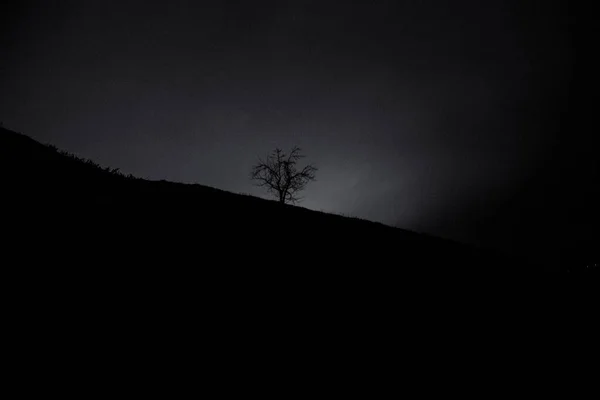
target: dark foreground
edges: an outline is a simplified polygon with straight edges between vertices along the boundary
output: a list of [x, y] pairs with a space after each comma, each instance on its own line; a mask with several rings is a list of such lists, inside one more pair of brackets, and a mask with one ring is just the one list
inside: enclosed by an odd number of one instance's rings
[[[128, 178], [69, 157], [14, 132], [1, 130], [3, 220], [3, 284], [11, 332], [26, 343], [23, 352], [48, 361], [67, 357], [73, 364], [93, 362], [123, 374], [152, 376], [152, 368], [159, 368], [167, 379], [199, 374], [205, 378], [225, 380], [223, 388], [257, 384], [256, 379], [230, 381], [219, 371], [240, 368], [250, 377], [262, 370], [284, 383], [287, 370], [276, 366], [291, 363], [305, 372], [318, 374], [309, 382], [350, 372], [358, 359], [364, 366], [379, 359], [363, 377], [393, 373], [383, 363], [396, 362], [406, 378], [418, 375], [435, 357], [438, 368], [447, 369], [461, 357], [481, 357], [475, 350], [493, 337], [505, 338], [495, 344], [494, 357], [500, 357], [518, 337], [528, 337], [526, 327], [543, 316], [542, 309], [550, 309], [555, 319], [573, 295], [557, 282], [576, 276], [561, 265], [536, 265], [517, 258], [366, 221], [321, 213], [206, 187]], [[206, 372], [189, 367], [210, 359]], [[129, 373], [123, 363], [136, 366]], [[337, 366], [327, 373], [327, 362]]]

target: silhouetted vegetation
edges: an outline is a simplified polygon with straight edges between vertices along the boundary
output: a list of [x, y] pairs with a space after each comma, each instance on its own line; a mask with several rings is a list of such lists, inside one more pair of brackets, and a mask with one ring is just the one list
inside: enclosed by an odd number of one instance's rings
[[297, 162], [302, 158], [304, 158], [299, 147], [295, 146], [287, 155], [282, 149], [277, 148], [263, 160], [259, 158], [258, 164], [253, 166], [251, 173], [251, 179], [257, 182], [257, 185], [263, 187], [277, 198], [280, 203], [296, 203], [302, 198], [297, 195], [300, 191], [304, 190], [307, 184], [316, 179], [317, 168], [311, 164], [305, 166], [299, 171], [296, 166]]
[[49, 144], [45, 145], [53, 151], [59, 154], [70, 158], [81, 163], [85, 164], [106, 172], [123, 177], [132, 179], [136, 178], [131, 174], [126, 175], [120, 172], [120, 168], [116, 168], [104, 167], [104, 168], [99, 164], [90, 159], [80, 157], [72, 153], [63, 150], [59, 150], [56, 146]]

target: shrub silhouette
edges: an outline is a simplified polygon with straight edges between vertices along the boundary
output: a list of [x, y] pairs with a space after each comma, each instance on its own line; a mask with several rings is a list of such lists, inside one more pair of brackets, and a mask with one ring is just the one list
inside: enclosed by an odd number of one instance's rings
[[131, 174], [126, 175], [120, 172], [120, 168], [103, 167], [99, 164], [90, 159], [79, 157], [72, 153], [63, 150], [59, 150], [56, 146], [49, 144], [45, 146], [61, 155], [69, 158], [78, 162], [88, 165], [105, 172], [122, 177], [133, 179], [136, 178]]

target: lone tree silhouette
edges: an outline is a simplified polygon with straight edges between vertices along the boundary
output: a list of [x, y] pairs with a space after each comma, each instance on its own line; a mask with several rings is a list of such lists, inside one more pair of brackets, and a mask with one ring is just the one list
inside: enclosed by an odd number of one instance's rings
[[302, 199], [296, 194], [305, 188], [308, 183], [315, 180], [315, 174], [317, 169], [314, 165], [310, 164], [298, 170], [296, 166], [297, 162], [304, 157], [299, 147], [294, 146], [288, 154], [278, 148], [269, 154], [265, 160], [259, 158], [258, 163], [252, 167], [251, 178], [256, 181], [258, 186], [265, 187], [267, 191], [277, 197], [280, 203], [294, 203]]

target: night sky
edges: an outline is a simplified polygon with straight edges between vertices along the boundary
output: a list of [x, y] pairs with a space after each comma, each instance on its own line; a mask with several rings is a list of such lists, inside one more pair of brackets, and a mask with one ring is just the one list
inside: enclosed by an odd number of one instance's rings
[[95, 161], [141, 177], [203, 184], [231, 191], [266, 196], [247, 178], [254, 160], [278, 146], [286, 149], [298, 144], [319, 170], [316, 181], [307, 187], [302, 207], [354, 215], [396, 226], [474, 242], [494, 241], [517, 227], [497, 229], [503, 211], [531, 181], [544, 181], [557, 167], [570, 108], [575, 65], [571, 11], [564, 2], [487, 1], [383, 1], [353, 2], [299, 1], [20, 1], [3, 13], [0, 61], [0, 118], [7, 127]]

